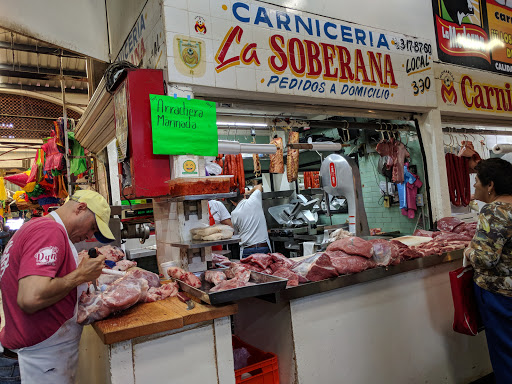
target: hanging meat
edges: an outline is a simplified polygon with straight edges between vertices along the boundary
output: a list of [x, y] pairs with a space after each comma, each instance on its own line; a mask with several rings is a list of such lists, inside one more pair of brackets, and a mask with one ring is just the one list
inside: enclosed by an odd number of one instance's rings
[[255, 177], [257, 177], [261, 176], [261, 166], [259, 156], [258, 154], [253, 154], [253, 158], [254, 172]]
[[269, 173], [282, 174], [284, 173], [283, 145], [282, 138], [276, 137], [269, 143], [276, 145], [277, 149], [276, 153], [270, 155], [270, 160]]
[[[287, 161], [287, 176], [288, 182], [292, 182], [297, 180], [298, 176], [299, 158], [299, 149], [292, 149], [288, 148]], [[288, 144], [293, 144], [299, 142], [299, 132], [289, 131], [288, 140]]]
[[470, 172], [469, 165], [470, 158], [457, 156], [451, 153], [447, 153], [445, 157], [450, 198], [451, 203], [456, 206], [468, 206], [471, 199], [470, 183], [469, 172]]
[[405, 157], [411, 157], [404, 144], [397, 140], [392, 139], [386, 140], [382, 139], [376, 146], [376, 151], [382, 156], [388, 156], [388, 161], [386, 165], [387, 169], [392, 169], [392, 181], [396, 183], [404, 183], [404, 167]]

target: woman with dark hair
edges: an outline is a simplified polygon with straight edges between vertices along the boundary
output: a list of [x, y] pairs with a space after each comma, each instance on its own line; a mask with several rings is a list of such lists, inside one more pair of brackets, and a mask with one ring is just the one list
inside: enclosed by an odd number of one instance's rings
[[474, 288], [478, 306], [485, 328], [489, 353], [496, 379], [496, 383], [512, 383], [512, 164], [504, 160], [496, 158], [491, 158], [480, 162], [476, 167], [475, 199], [488, 203], [480, 211], [477, 230], [469, 246], [465, 251], [465, 256], [474, 268]]

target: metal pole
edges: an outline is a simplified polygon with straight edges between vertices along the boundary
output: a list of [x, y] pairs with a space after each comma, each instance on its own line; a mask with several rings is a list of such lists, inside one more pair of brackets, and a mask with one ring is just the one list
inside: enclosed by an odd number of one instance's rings
[[63, 75], [62, 55], [60, 58], [60, 70], [61, 76], [60, 83], [61, 87], [63, 110], [64, 130], [65, 153], [66, 169], [68, 188], [68, 193], [70, 197], [73, 191], [72, 190], [70, 170], [69, 153], [69, 145], [67, 125], [67, 116], [65, 96], [65, 83]]

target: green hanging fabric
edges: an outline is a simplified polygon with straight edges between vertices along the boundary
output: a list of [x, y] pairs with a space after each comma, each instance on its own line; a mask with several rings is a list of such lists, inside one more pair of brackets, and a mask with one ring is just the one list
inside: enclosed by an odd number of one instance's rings
[[70, 174], [77, 176], [85, 172], [87, 169], [86, 161], [84, 157], [85, 155], [83, 147], [79, 143], [78, 141], [74, 139], [74, 135], [73, 132], [69, 132], [68, 136], [72, 141], [71, 155], [70, 164]]

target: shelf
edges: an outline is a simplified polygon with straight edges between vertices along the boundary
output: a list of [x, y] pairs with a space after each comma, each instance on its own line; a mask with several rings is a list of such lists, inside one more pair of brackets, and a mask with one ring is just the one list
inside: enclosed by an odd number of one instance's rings
[[212, 194], [196, 195], [182, 196], [165, 198], [165, 200], [173, 202], [193, 201], [202, 200], [207, 200], [227, 198], [233, 198], [237, 196], [237, 192], [232, 192], [228, 193]]
[[171, 243], [171, 246], [176, 247], [187, 249], [195, 249], [208, 247], [220, 245], [234, 244], [240, 242], [240, 236], [233, 236], [232, 238], [224, 240], [212, 241], [193, 241], [179, 242]]

